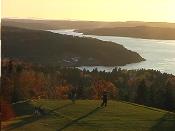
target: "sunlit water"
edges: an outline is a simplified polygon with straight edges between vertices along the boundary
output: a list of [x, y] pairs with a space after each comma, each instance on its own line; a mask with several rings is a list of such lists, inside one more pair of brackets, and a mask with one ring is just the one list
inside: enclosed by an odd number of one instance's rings
[[[52, 32], [62, 34], [77, 36], [82, 37], [90, 37], [105, 41], [110, 41], [116, 43], [118, 43], [122, 45], [126, 48], [130, 50], [134, 51], [138, 53], [144, 58], [147, 60], [139, 63], [129, 64], [124, 66], [120, 66], [121, 68], [126, 69], [142, 69], [142, 68], [146, 69], [150, 69], [159, 70], [159, 71], [168, 73], [173, 74], [175, 75], [175, 40], [155, 40], [147, 39], [133, 38], [125, 37], [107, 36], [87, 35], [83, 35], [83, 33], [78, 33], [73, 31], [75, 30], [49, 30]], [[103, 66], [83, 66], [78, 68], [83, 69], [85, 69], [83, 68], [90, 70], [90, 71], [96, 68], [99, 70], [104, 71], [102, 70], [109, 71], [113, 71], [111, 70], [115, 67]]]

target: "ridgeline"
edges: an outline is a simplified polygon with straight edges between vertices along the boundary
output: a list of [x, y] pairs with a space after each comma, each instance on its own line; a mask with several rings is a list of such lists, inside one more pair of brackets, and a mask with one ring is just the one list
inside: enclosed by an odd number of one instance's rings
[[88, 65], [95, 66], [99, 65], [106, 66], [114, 66], [123, 65], [131, 63], [135, 63], [140, 62], [144, 60], [138, 53], [128, 50], [121, 45], [114, 43], [110, 42], [106, 42], [91, 38], [84, 38], [69, 36], [58, 34], [53, 33], [48, 31], [35, 30], [31, 30], [13, 27], [9, 27], [3, 26], [2, 29], [2, 58], [14, 58], [34, 63], [48, 65], [71, 66], [90, 66]]
[[139, 38], [148, 39], [152, 39], [169, 40], [175, 40], [175, 28], [167, 28], [157, 27], [141, 26], [138, 26], [134, 27], [122, 27], [106, 28], [88, 29], [76, 30], [79, 32], [89, 35], [96, 35], [107, 36], [111, 36], [128, 37]]

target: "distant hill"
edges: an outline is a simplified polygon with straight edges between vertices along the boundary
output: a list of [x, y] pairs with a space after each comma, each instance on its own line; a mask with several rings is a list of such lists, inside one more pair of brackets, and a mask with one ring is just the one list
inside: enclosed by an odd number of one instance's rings
[[36, 29], [49, 30], [54, 29], [52, 30], [61, 29], [86, 29], [103, 28], [107, 28], [124, 27], [128, 27], [145, 26], [155, 27], [168, 28], [175, 28], [175, 23], [159, 22], [148, 22], [136, 21], [118, 22], [109, 22], [91, 21], [79, 21], [61, 20], [43, 20], [25, 19], [2, 19], [1, 23], [3, 27], [4, 26], [9, 26], [25, 28], [30, 29]]
[[141, 26], [138, 26], [134, 27], [125, 27], [109, 28], [104, 28], [90, 29], [78, 30], [78, 32], [81, 32], [85, 34], [92, 35], [97, 35], [112, 36], [129, 37], [139, 38], [150, 39], [154, 39], [171, 40], [175, 40], [175, 28], [169, 28], [155, 27]]
[[31, 30], [19, 28], [3, 26], [2, 29], [2, 57], [16, 58], [22, 60], [40, 64], [54, 65], [67, 66], [73, 66], [96, 65], [109, 65], [113, 66], [139, 62], [144, 60], [140, 55], [135, 52], [128, 50], [121, 45], [110, 42], [106, 42], [91, 38], [82, 38], [52, 33], [47, 31], [35, 30]]

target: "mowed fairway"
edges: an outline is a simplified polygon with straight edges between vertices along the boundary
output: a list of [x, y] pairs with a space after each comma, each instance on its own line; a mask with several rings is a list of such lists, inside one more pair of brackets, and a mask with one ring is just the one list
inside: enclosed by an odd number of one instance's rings
[[[175, 114], [161, 110], [150, 108], [143, 106], [136, 105], [128, 103], [113, 101], [109, 101], [108, 106], [104, 108], [99, 108], [100, 101], [94, 100], [80, 100], [76, 101], [76, 104], [72, 104], [71, 101], [67, 100], [62, 101], [56, 100], [41, 100], [37, 101], [23, 104], [18, 104], [14, 107], [17, 112], [18, 116], [14, 119], [10, 121], [2, 122], [2, 127], [7, 126], [3, 130], [26, 131], [54, 131], [58, 130], [71, 131], [150, 131], [171, 131], [175, 130]], [[45, 115], [35, 119], [32, 115], [34, 105], [41, 105], [48, 111]]]

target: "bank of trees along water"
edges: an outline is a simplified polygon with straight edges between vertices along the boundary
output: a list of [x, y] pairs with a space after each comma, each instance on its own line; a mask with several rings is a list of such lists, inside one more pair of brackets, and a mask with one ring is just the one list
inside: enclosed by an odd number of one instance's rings
[[76, 88], [78, 99], [100, 99], [104, 89], [108, 91], [110, 99], [117, 100], [127, 101], [154, 107], [161, 108], [166, 110], [175, 111], [175, 76], [157, 71], [153, 70], [123, 70], [119, 68], [115, 68], [112, 72], [98, 71], [96, 69], [91, 72], [84, 70], [82, 71], [78, 69], [74, 68], [48, 67], [49, 66], [34, 65], [16, 60], [2, 59], [1, 94], [1, 101], [5, 103], [11, 103], [27, 99], [34, 99], [39, 97], [46, 99], [68, 99], [71, 90]]
[[2, 58], [7, 58], [5, 57], [28, 61], [32, 63], [42, 64], [49, 65], [72, 66], [95, 65], [107, 65], [105, 66], [122, 65], [140, 62], [144, 60], [138, 53], [131, 51], [127, 49], [121, 45], [114, 43], [105, 41], [101, 41], [93, 38], [89, 38], [64, 35], [53, 33], [48, 31], [34, 30], [29, 30], [20, 28], [3, 26], [2, 29]]

